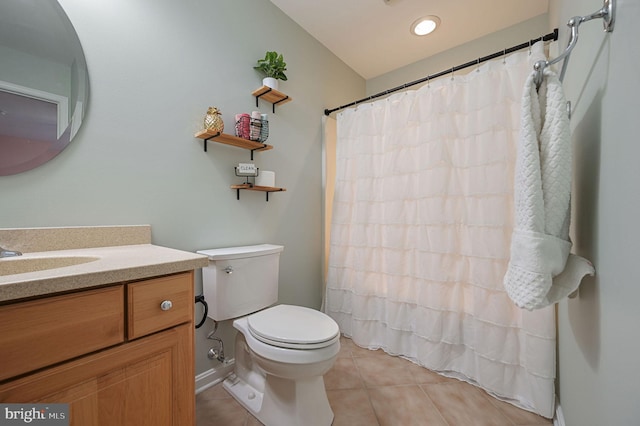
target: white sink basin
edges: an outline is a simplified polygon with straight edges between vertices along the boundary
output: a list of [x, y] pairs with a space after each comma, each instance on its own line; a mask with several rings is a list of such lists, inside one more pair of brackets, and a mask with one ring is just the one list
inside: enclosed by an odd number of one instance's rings
[[54, 257], [16, 257], [0, 259], [0, 276], [12, 275], [61, 268], [95, 261], [101, 258], [93, 256], [56, 256]]

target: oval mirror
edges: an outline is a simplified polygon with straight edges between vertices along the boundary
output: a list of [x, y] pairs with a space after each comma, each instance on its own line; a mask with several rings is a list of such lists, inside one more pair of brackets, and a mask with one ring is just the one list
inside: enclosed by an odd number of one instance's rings
[[88, 76], [86, 63], [79, 39], [67, 15], [57, 1], [27, 0], [1, 0], [0, 5], [0, 94], [0, 175], [12, 175], [32, 169], [48, 161], [64, 149], [76, 134], [81, 125], [88, 98]]

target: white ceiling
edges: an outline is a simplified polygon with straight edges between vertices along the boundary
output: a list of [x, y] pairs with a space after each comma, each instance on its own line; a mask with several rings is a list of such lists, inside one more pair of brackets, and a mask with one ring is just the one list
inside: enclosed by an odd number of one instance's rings
[[[470, 41], [545, 13], [548, 9], [548, 0], [320, 0], [270, 0], [280, 9], [365, 79], [369, 79]], [[441, 24], [435, 32], [428, 36], [418, 37], [409, 33], [410, 26], [416, 19], [426, 15], [437, 15], [441, 20]]]

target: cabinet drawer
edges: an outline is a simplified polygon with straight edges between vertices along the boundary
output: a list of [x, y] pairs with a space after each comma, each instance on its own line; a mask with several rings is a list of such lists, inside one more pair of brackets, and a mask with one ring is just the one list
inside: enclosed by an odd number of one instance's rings
[[[193, 272], [180, 274], [133, 283], [127, 285], [128, 305], [128, 339], [133, 339], [183, 323], [193, 321], [193, 307], [194, 303], [193, 282]], [[166, 306], [168, 301], [171, 307]]]
[[111, 287], [2, 306], [0, 308], [0, 379], [2, 380], [116, 344], [124, 341], [124, 287], [120, 285]]

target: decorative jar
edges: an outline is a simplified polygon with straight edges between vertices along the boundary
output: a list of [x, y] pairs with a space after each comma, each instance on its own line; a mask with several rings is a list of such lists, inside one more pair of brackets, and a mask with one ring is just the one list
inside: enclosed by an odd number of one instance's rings
[[222, 133], [224, 129], [224, 125], [223, 121], [221, 117], [221, 112], [215, 107], [209, 107], [204, 119], [204, 125], [205, 129], [212, 130], [219, 133]]

